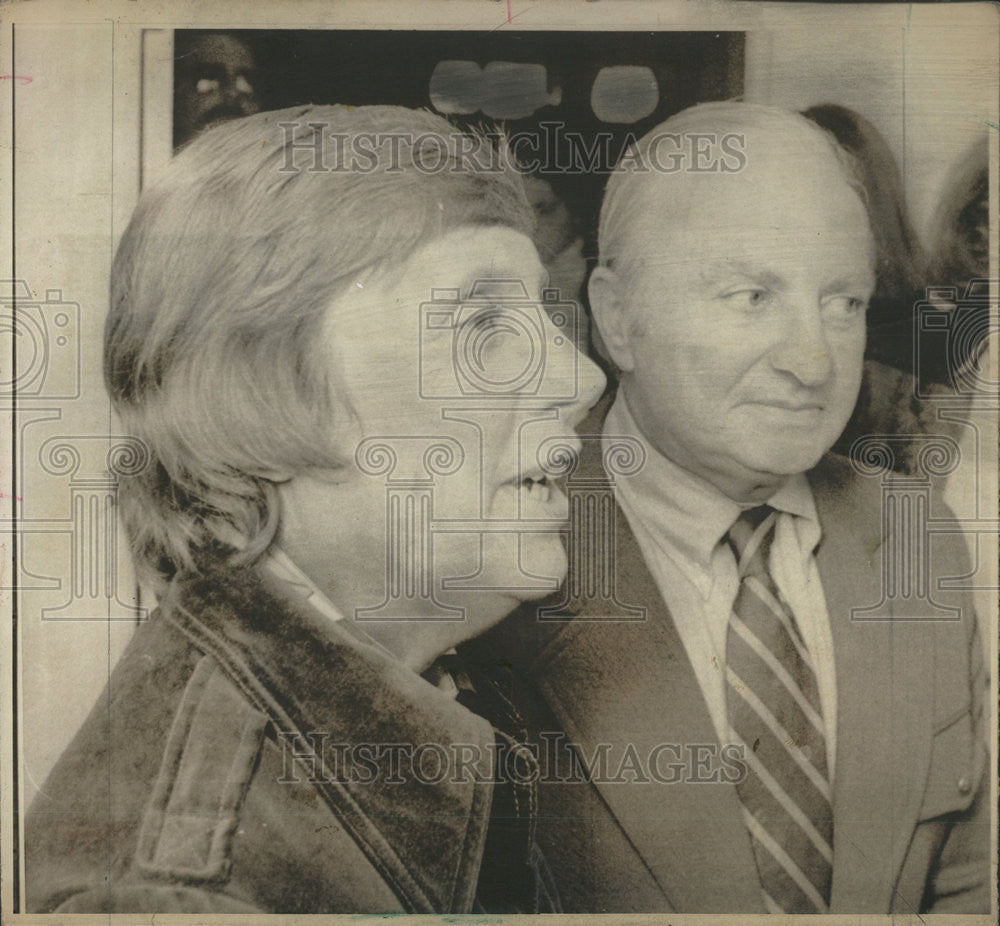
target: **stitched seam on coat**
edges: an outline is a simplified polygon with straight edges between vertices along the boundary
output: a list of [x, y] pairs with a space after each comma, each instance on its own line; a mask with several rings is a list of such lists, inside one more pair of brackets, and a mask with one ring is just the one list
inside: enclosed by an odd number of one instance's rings
[[[342, 825], [378, 872], [407, 908], [407, 912], [436, 912], [433, 904], [406, 866], [349, 793], [335, 783], [319, 780], [314, 785]], [[268, 689], [243, 663], [243, 658], [235, 659], [229, 646], [185, 609], [178, 606], [175, 611], [164, 616], [187, 636], [211, 653], [226, 669], [235, 683], [258, 708], [268, 715], [279, 729], [295, 732], [303, 744], [308, 742], [299, 727], [270, 693]], [[273, 687], [277, 687], [260, 665], [254, 669]], [[320, 769], [325, 769], [323, 757], [308, 748]], [[364, 820], [364, 833], [356, 820]]]
[[[169, 733], [160, 770], [143, 821], [135, 857], [137, 868], [149, 875], [202, 882], [219, 882], [228, 878], [231, 865], [230, 848], [237, 821], [237, 812], [248, 790], [254, 764], [262, 742], [266, 717], [247, 703], [240, 720], [238, 737], [223, 782], [216, 784], [218, 791], [213, 820], [205, 835], [209, 845], [203, 855], [189, 865], [178, 859], [163, 858], [163, 841], [183, 834], [177, 831], [183, 822], [177, 815], [185, 815], [183, 780], [187, 774], [197, 774], [200, 758], [190, 752], [192, 741], [197, 739], [199, 726], [204, 717], [203, 712], [217, 702], [242, 696], [232, 688], [221, 667], [212, 656], [204, 656], [195, 667]], [[200, 818], [207, 818], [210, 814], [194, 809], [189, 812]]]

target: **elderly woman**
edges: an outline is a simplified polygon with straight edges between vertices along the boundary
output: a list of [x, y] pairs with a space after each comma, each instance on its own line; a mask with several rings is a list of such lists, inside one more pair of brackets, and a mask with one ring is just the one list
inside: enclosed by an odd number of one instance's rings
[[126, 430], [146, 444], [149, 465], [120, 485], [120, 505], [138, 571], [160, 602], [114, 671], [104, 695], [57, 765], [29, 814], [26, 843], [28, 909], [38, 912], [434, 912], [547, 910], [557, 904], [532, 837], [533, 759], [513, 738], [517, 719], [492, 711], [489, 693], [469, 690], [452, 648], [493, 625], [522, 600], [543, 596], [563, 579], [565, 496], [544, 478], [544, 446], [573, 447], [572, 426], [602, 390], [602, 378], [542, 308], [544, 274], [531, 239], [531, 212], [515, 167], [485, 139], [460, 135], [437, 116], [391, 107], [312, 107], [258, 115], [209, 130], [181, 152], [141, 199], [116, 255], [105, 347], [106, 383]]

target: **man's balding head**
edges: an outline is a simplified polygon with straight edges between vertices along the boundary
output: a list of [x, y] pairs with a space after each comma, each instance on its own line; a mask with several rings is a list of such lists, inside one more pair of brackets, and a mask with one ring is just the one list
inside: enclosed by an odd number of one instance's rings
[[[700, 188], [750, 184], [764, 172], [782, 171], [784, 163], [805, 163], [816, 171], [833, 170], [863, 199], [866, 193], [857, 166], [829, 132], [795, 112], [758, 104], [725, 101], [700, 104], [679, 112], [648, 132], [632, 147], [609, 178], [601, 208], [599, 231], [599, 263], [619, 268], [635, 257], [646, 218], [682, 225]], [[650, 196], [656, 199], [658, 215], [647, 205]]]
[[851, 414], [859, 387], [865, 336], [865, 310], [874, 282], [874, 248], [861, 190], [848, 158], [822, 129], [795, 113], [744, 103], [715, 103], [688, 109], [654, 129], [633, 147], [609, 181], [600, 224], [600, 264], [590, 279], [591, 307], [610, 355], [622, 372], [622, 388], [631, 411], [646, 438], [660, 453], [739, 500], [766, 497], [790, 475], [810, 469], [836, 440]]

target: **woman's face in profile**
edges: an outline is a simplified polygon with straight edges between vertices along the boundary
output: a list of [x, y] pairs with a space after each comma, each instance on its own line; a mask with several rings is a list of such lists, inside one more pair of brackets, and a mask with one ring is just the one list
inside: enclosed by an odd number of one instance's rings
[[395, 609], [408, 616], [475, 620], [456, 627], [463, 640], [493, 623], [523, 600], [542, 597], [556, 589], [567, 571], [561, 532], [567, 517], [566, 495], [545, 475], [545, 454], [558, 446], [578, 448], [573, 428], [603, 391], [604, 375], [574, 348], [567, 318], [555, 324], [540, 302], [546, 275], [532, 241], [522, 234], [505, 227], [462, 227], [419, 247], [401, 267], [355, 281], [331, 308], [325, 331], [332, 376], [344, 389], [355, 416], [357, 438], [349, 465], [325, 478], [299, 475], [283, 486], [283, 544], [296, 562], [343, 607], [371, 618], [390, 617]]

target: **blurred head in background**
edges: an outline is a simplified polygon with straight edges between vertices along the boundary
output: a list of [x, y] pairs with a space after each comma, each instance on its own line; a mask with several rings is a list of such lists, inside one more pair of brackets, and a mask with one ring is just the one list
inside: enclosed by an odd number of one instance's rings
[[590, 354], [591, 328], [588, 315], [581, 298], [587, 267], [583, 251], [583, 239], [577, 228], [575, 220], [567, 204], [549, 180], [538, 175], [526, 175], [524, 179], [526, 192], [535, 215], [533, 241], [548, 275], [548, 289], [557, 290], [559, 303], [572, 302], [576, 304], [574, 338], [577, 348], [583, 353]]
[[927, 256], [913, 226], [907, 209], [902, 179], [897, 163], [886, 141], [873, 124], [856, 112], [844, 106], [828, 103], [814, 106], [804, 111], [805, 116], [832, 133], [841, 146], [854, 157], [865, 191], [866, 203], [877, 247], [876, 286], [868, 313], [868, 356], [898, 369], [912, 371], [913, 359], [912, 341], [914, 306], [922, 296], [927, 280]]
[[231, 119], [256, 114], [260, 109], [257, 88], [258, 71], [255, 54], [246, 41], [229, 33], [176, 31], [175, 41], [174, 148], [184, 145], [204, 129]]

